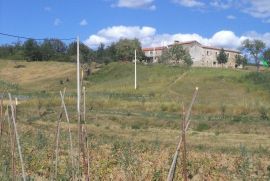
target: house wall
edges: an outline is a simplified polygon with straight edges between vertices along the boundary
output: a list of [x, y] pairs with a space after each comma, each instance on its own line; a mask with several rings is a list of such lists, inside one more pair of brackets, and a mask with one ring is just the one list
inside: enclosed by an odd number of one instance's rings
[[162, 54], [162, 50], [158, 49], [159, 50], [150, 50], [144, 51], [145, 55], [146, 56], [152, 58], [156, 57], [155, 58], [155, 60], [153, 60], [153, 63], [155, 63], [159, 60], [158, 59]]
[[185, 49], [188, 50], [191, 56], [194, 66], [200, 66], [201, 64], [202, 59], [202, 55], [204, 51], [203, 48], [196, 43], [191, 43], [193, 44], [189, 44], [183, 45], [184, 50]]
[[[202, 55], [202, 66], [213, 67], [220, 67], [223, 65], [218, 64], [217, 59], [218, 53], [219, 55], [220, 50], [205, 48], [204, 47], [204, 51]], [[235, 66], [235, 55], [239, 54], [236, 52], [227, 51], [225, 50], [226, 55], [227, 53], [228, 58], [228, 62], [223, 66], [228, 67], [234, 68]]]
[[[218, 64], [217, 59], [217, 57], [220, 51], [220, 49], [209, 47], [203, 46], [197, 42], [191, 42], [193, 43], [180, 44], [182, 45], [184, 49], [188, 50], [190, 54], [193, 61], [193, 66], [208, 67], [220, 67], [223, 65]], [[234, 68], [236, 63], [235, 62], [235, 56], [240, 53], [232, 51], [228, 51], [224, 50], [228, 56], [228, 62], [223, 66]], [[162, 54], [162, 49], [158, 49], [154, 51], [154, 49], [149, 49], [151, 50], [144, 51], [144, 52], [146, 56], [152, 58], [156, 57], [153, 61], [154, 63], [158, 61], [158, 59]]]

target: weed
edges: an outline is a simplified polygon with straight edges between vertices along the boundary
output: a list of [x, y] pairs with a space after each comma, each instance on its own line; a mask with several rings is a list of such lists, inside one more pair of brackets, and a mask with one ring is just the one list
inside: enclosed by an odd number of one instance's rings
[[210, 129], [210, 126], [208, 124], [204, 123], [199, 123], [195, 129], [195, 130], [200, 132]]
[[45, 148], [48, 142], [46, 135], [42, 132], [43, 131], [38, 130], [36, 139], [36, 143], [37, 147], [39, 150], [44, 148], [44, 146]]
[[152, 179], [154, 181], [161, 181], [162, 179], [162, 171], [160, 170], [154, 170], [153, 176]]
[[260, 118], [263, 120], [269, 120], [268, 112], [266, 108], [262, 107], [259, 109]]
[[249, 173], [249, 169], [251, 165], [250, 159], [248, 153], [247, 148], [243, 145], [241, 143], [240, 148], [241, 160], [240, 164], [238, 168], [238, 172], [239, 172], [241, 178], [245, 181], [245, 180], [249, 180], [248, 177], [250, 175]]

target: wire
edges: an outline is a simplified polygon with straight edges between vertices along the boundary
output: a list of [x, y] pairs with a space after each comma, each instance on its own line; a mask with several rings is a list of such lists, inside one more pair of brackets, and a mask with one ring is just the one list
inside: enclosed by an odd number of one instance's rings
[[[1, 33], [0, 31], [0, 35], [1, 35], [17, 38], [27, 39], [30, 40], [28, 39], [37, 40], [45, 40], [49, 38], [38, 39], [40, 38], [33, 38], [21, 36], [14, 35], [5, 33]], [[74, 40], [77, 38], [64, 38], [62, 39], [57, 39], [60, 40]]]

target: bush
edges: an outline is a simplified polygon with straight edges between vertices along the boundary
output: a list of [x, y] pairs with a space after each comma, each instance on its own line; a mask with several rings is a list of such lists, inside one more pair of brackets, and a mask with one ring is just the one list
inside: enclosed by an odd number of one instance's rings
[[210, 126], [208, 124], [204, 123], [199, 123], [195, 129], [195, 130], [200, 132], [203, 131], [210, 129]]
[[268, 113], [266, 108], [263, 107], [259, 109], [260, 118], [263, 120], [269, 120], [269, 118]]

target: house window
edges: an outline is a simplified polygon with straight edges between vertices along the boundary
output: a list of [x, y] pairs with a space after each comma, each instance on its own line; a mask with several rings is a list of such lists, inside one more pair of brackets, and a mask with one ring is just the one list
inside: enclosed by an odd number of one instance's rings
[[218, 56], [218, 52], [216, 52], [216, 58]]
[[153, 51], [150, 51], [150, 55], [153, 55]]
[[211, 52], [207, 51], [207, 55], [210, 55], [210, 53]]

